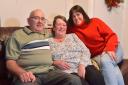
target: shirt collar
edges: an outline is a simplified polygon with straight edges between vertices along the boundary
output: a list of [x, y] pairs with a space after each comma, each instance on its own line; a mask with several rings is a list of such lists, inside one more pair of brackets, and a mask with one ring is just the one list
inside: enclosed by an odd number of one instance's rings
[[44, 31], [40, 32], [34, 32], [28, 28], [30, 27], [28, 26], [26, 26], [26, 28], [25, 26], [23, 30], [28, 34], [34, 33], [38, 33], [44, 35], [45, 35], [45, 28]]

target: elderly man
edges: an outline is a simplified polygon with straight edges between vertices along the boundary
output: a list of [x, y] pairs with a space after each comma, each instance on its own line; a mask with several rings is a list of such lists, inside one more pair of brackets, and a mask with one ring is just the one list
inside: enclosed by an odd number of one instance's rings
[[54, 69], [54, 66], [52, 66], [52, 62], [49, 46], [47, 39], [49, 36], [47, 32], [46, 30], [45, 32], [44, 26], [46, 21], [43, 11], [39, 9], [38, 9], [31, 11], [29, 18], [27, 19], [29, 26], [30, 27], [25, 27], [22, 29], [15, 31], [12, 35], [7, 42], [6, 47], [6, 56], [7, 62], [6, 62], [8, 70], [13, 74], [15, 75], [14, 78], [14, 85], [81, 85], [81, 81], [80, 81], [79, 77], [78, 77], [74, 75], [64, 73], [60, 71]]

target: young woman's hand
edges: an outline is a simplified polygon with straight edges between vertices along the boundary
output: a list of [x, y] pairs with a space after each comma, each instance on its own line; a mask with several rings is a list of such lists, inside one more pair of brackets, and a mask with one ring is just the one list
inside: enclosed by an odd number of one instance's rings
[[117, 61], [117, 57], [114, 51], [109, 51], [107, 52], [110, 57], [113, 61]]

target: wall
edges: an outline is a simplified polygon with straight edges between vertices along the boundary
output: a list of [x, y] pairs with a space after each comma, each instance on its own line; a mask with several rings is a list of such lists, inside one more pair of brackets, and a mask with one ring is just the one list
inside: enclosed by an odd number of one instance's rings
[[125, 0], [124, 8], [123, 13], [123, 23], [122, 32], [121, 30], [122, 34], [121, 39], [124, 50], [125, 55], [126, 57], [124, 58], [128, 58], [128, 0]]
[[44, 10], [45, 14], [47, 18], [47, 19], [51, 21], [51, 20], [55, 15], [59, 14], [66, 15], [65, 10], [67, 9], [66, 5], [68, 0], [10, 0], [12, 1], [4, 0], [0, 0], [1, 3], [0, 4], [1, 8], [0, 6], [0, 12], [1, 26], [22, 26], [26, 25], [27, 21], [26, 23], [26, 19], [31, 10], [39, 8], [43, 10]]
[[60, 14], [65, 16], [68, 17], [68, 13], [70, 8], [75, 4], [81, 4], [85, 10], [87, 10], [88, 13], [88, 7], [89, 5], [88, 0], [78, 0], [80, 1], [76, 0], [10, 0], [12, 1], [4, 0], [0, 0], [1, 3], [0, 4], [1, 8], [0, 6], [0, 26], [22, 26], [27, 25], [26, 19], [31, 10], [38, 8], [43, 9], [46, 15], [46, 17], [49, 21], [48, 23], [52, 24], [53, 18], [54, 16]]

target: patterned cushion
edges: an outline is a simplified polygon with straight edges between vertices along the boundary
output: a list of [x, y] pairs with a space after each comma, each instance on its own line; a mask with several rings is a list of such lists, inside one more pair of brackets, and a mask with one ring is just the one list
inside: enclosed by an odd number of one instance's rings
[[100, 70], [99, 66], [97, 62], [95, 60], [91, 59], [92, 64], [99, 70]]

